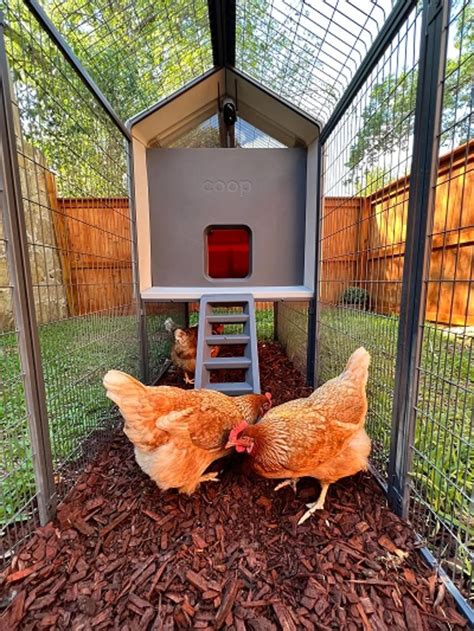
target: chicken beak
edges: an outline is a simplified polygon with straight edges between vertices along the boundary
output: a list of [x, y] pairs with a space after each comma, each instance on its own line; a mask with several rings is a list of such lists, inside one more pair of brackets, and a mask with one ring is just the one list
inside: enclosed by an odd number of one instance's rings
[[234, 442], [232, 440], [228, 440], [226, 446], [225, 444], [225, 449], [227, 449], [231, 448], [235, 446]]

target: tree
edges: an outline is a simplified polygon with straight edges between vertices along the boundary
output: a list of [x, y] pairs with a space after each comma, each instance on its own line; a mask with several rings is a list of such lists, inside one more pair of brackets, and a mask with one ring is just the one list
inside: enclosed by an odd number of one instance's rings
[[[147, 0], [83, 0], [79, 3], [74, 0], [44, 0], [45, 10], [111, 103], [124, 120], [153, 104], [212, 66], [212, 52], [208, 20], [207, 3], [203, 0], [162, 0], [158, 3]], [[31, 144], [43, 154], [49, 167], [58, 173], [58, 192], [64, 196], [125, 196], [127, 189], [124, 139], [101, 109], [23, 3], [2, 2], [7, 21], [8, 54], [21, 118], [23, 140]], [[309, 68], [314, 68], [314, 50], [319, 44], [318, 38], [302, 43], [298, 58], [287, 59], [293, 42], [284, 25], [274, 22], [266, 0], [253, 0], [254, 16], [237, 25], [238, 37], [245, 37], [244, 51], [248, 70], [254, 69], [265, 83], [283, 95], [293, 99], [307, 82]], [[261, 25], [268, 30], [268, 37], [262, 37]]]
[[[368, 101], [362, 112], [360, 126], [354, 142], [350, 147], [348, 159], [345, 166], [350, 172], [345, 183], [354, 187], [358, 191], [371, 189], [374, 181], [379, 180], [385, 169], [382, 163], [383, 159], [402, 151], [406, 150], [412, 140], [418, 76], [416, 69], [408, 73], [392, 74], [372, 88]], [[446, 64], [443, 108], [441, 126], [441, 146], [451, 147], [462, 144], [471, 137], [472, 115], [474, 95], [474, 33], [472, 28], [474, 9], [468, 6], [461, 7], [461, 0], [456, 0], [452, 6], [452, 14], [457, 16], [454, 27], [456, 31], [454, 41], [454, 48], [458, 53], [448, 59]], [[388, 172], [383, 179], [384, 185], [390, 176]], [[353, 116], [357, 118], [358, 114], [354, 109]]]

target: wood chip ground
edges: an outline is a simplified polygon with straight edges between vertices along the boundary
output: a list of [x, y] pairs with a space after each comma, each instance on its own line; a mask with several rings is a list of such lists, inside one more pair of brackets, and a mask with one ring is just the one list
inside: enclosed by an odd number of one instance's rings
[[[121, 432], [114, 433], [109, 444], [89, 466], [61, 506], [56, 521], [36, 531], [0, 577], [0, 629], [60, 629], [76, 631], [94, 629], [149, 630], [187, 629], [274, 630], [293, 631], [297, 629], [398, 630], [426, 631], [463, 628], [465, 624], [446, 589], [420, 559], [411, 529], [388, 510], [383, 494], [371, 476], [363, 473], [330, 488], [326, 509], [301, 526], [295, 525], [307, 502], [314, 500], [320, 490], [317, 481], [303, 480], [295, 497], [290, 487], [273, 493], [274, 482], [246, 476], [237, 456], [218, 464], [222, 471], [220, 484], [206, 484], [192, 497], [180, 496], [175, 492], [161, 493], [134, 463], [133, 449]], [[272, 391], [275, 404], [309, 393], [302, 378], [275, 343], [260, 345], [263, 389]], [[171, 374], [166, 381], [171, 384], [177, 378]]]

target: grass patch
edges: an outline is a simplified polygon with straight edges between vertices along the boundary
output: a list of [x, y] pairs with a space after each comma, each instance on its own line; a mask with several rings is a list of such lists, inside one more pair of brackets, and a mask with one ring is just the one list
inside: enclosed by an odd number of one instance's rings
[[[472, 414], [474, 407], [474, 331], [465, 329], [450, 330], [426, 323], [421, 355], [419, 389], [416, 405], [416, 423], [411, 474], [412, 496], [412, 519], [420, 533], [430, 540], [433, 547], [443, 548], [443, 557], [462, 566], [465, 573], [470, 575], [472, 571], [472, 547], [474, 543], [473, 496], [474, 478], [474, 456]], [[355, 309], [323, 307], [321, 311], [319, 380], [323, 382], [340, 372], [352, 351], [358, 346], [364, 345], [372, 356], [368, 387], [369, 410], [367, 420], [367, 429], [373, 440], [373, 461], [381, 474], [386, 480], [390, 443], [396, 351], [398, 331], [398, 318]], [[450, 530], [454, 536], [445, 535]]]
[[[137, 322], [134, 316], [86, 316], [41, 326], [39, 331], [53, 458], [55, 470], [65, 463], [72, 454], [76, 454], [83, 440], [94, 430], [103, 427], [110, 419], [112, 404], [106, 397], [101, 382], [106, 371], [113, 367], [137, 374], [138, 359]], [[0, 372], [1, 376], [0, 421], [0, 447], [2, 451], [0, 511], [0, 520], [2, 524], [27, 518], [22, 509], [35, 494], [35, 486], [23, 382], [15, 333], [0, 335]]]

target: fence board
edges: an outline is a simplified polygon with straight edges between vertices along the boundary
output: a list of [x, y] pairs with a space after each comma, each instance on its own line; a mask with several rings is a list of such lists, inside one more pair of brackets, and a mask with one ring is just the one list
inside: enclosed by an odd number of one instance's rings
[[130, 254], [130, 223], [128, 211], [128, 200], [123, 198], [73, 199], [55, 197], [54, 181], [49, 184], [55, 231], [60, 254], [64, 282], [67, 288], [68, 306], [71, 316], [122, 308], [133, 304], [133, 285], [132, 264]]
[[[395, 314], [399, 312], [405, 243], [406, 221], [409, 191], [409, 177], [404, 177], [389, 184], [367, 197], [329, 197], [324, 200], [323, 214], [321, 299], [324, 303], [337, 304], [346, 288], [352, 285], [363, 287], [370, 293], [372, 309], [380, 313]], [[431, 321], [470, 326], [474, 325], [474, 293], [472, 286], [474, 259], [474, 204], [464, 202], [474, 199], [474, 140], [440, 158], [431, 241], [431, 261], [427, 292], [426, 318]]]

